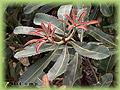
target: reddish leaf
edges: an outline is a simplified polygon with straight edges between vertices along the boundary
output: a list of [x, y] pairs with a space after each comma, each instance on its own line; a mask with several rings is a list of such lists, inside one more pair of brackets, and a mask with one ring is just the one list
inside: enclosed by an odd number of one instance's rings
[[78, 19], [79, 24], [81, 21], [85, 16], [87, 12], [85, 11], [83, 11], [80, 15]]
[[29, 40], [25, 45], [25, 46], [29, 44], [31, 44], [37, 42], [38, 42], [39, 39], [31, 39], [33, 40]]
[[38, 31], [33, 31], [28, 34], [33, 35], [34, 35], [42, 37], [46, 37], [44, 35], [40, 34], [40, 31], [36, 30]]
[[88, 22], [87, 25], [93, 24], [97, 24], [100, 23], [96, 20], [92, 20]]
[[50, 35], [51, 29], [51, 23], [48, 23], [48, 33], [47, 31], [48, 35]]
[[38, 42], [41, 42], [37, 44], [39, 45], [36, 45], [36, 52], [37, 54], [40, 48], [40, 47], [47, 41], [43, 40]]
[[77, 28], [82, 29], [86, 31], [88, 30], [87, 26], [77, 26]]
[[76, 18], [75, 11], [75, 10], [74, 8], [72, 11], [72, 18], [75, 23]]
[[92, 24], [96, 24], [100, 23], [96, 20], [92, 20], [90, 21], [84, 22], [80, 22], [81, 25], [88, 25]]
[[73, 25], [74, 23], [74, 22], [69, 15], [65, 14], [66, 19], [68, 19]]
[[41, 26], [42, 28], [47, 35], [47, 29], [44, 23], [42, 21]]

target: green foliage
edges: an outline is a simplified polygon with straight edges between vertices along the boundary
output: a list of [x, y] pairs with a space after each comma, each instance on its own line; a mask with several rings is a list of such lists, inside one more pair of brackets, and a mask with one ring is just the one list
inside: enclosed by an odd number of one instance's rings
[[82, 70], [80, 66], [82, 62], [82, 59], [80, 55], [76, 52], [74, 58], [73, 56], [73, 60], [71, 60], [71, 61], [67, 67], [67, 69], [65, 73], [65, 77], [63, 82], [65, 86], [66, 85], [69, 86], [73, 86], [76, 80], [77, 82], [78, 78], [79, 80], [82, 75]]
[[[112, 85], [114, 74], [113, 76], [114, 70], [115, 65], [116, 67], [116, 62], [114, 57], [116, 53], [116, 45], [113, 39], [115, 36], [111, 34], [116, 28], [112, 28], [113, 22], [106, 26], [113, 30], [109, 33], [109, 30], [104, 31], [105, 27], [100, 25], [104, 22], [99, 23], [99, 20], [96, 20], [96, 18], [100, 11], [104, 15], [101, 17], [110, 18], [114, 14], [113, 11], [114, 8], [112, 8], [106, 4], [97, 6], [92, 5], [88, 6], [78, 5], [76, 6], [72, 4], [66, 4], [62, 5], [60, 4], [56, 5], [44, 4], [30, 5], [30, 4], [22, 7], [23, 9], [22, 13], [25, 17], [29, 16], [29, 18], [23, 18], [19, 19], [19, 23], [17, 27], [11, 27], [14, 28], [13, 35], [17, 34], [16, 37], [13, 36], [8, 39], [9, 43], [13, 38], [17, 38], [21, 43], [15, 43], [16, 45], [20, 44], [21, 46], [16, 47], [14, 51], [14, 58], [18, 59], [17, 64], [14, 68], [13, 64], [14, 60], [8, 65], [10, 68], [10, 76], [16, 80], [18, 80], [17, 83], [20, 86], [30, 86], [31, 83], [38, 84], [33, 86], [43, 86], [44, 82], [43, 76], [46, 74], [48, 78], [44, 78], [52, 85], [54, 81], [62, 76], [62, 85], [70, 86], [71, 87], [77, 84], [77, 85], [82, 86], [86, 82], [92, 86], [108, 87], [108, 86]], [[24, 66], [25, 61], [20, 60], [25, 57], [29, 57], [30, 65], [28, 66]], [[26, 25], [22, 24], [24, 20], [28, 21], [24, 24]], [[25, 42], [29, 42], [29, 44], [24, 45]], [[22, 75], [17, 74], [22, 71]], [[14, 23], [10, 23], [9, 27]], [[37, 51], [36, 53], [36, 49], [40, 49]], [[52, 14], [54, 10], [54, 15]], [[9, 55], [9, 52], [6, 53]], [[17, 75], [19, 75], [17, 79]], [[28, 68], [25, 70], [23, 69]], [[19, 39], [22, 38], [22, 40]], [[32, 20], [32, 25], [31, 23]]]
[[113, 6], [106, 3], [102, 5], [100, 3], [100, 10], [103, 15], [107, 17], [110, 17], [113, 13]]
[[78, 43], [70, 42], [73, 46], [77, 53], [78, 52], [80, 55], [94, 59], [99, 60], [109, 57], [109, 52], [108, 48], [104, 47], [106, 46], [94, 44], [88, 43], [87, 44], [85, 43], [82, 45], [76, 44]]
[[47, 75], [48, 75], [48, 79], [51, 81], [55, 79], [57, 77], [65, 72], [67, 67], [68, 62], [70, 57], [69, 58], [69, 54], [67, 46], [66, 45], [62, 52], [60, 56], [58, 58], [56, 62], [53, 66], [48, 72]]
[[95, 39], [99, 41], [105, 45], [109, 46], [107, 47], [113, 47], [117, 45], [113, 42], [113, 41], [110, 35], [109, 35], [105, 33], [101, 30], [95, 27], [91, 26], [89, 29], [88, 34], [89, 34], [95, 38]]

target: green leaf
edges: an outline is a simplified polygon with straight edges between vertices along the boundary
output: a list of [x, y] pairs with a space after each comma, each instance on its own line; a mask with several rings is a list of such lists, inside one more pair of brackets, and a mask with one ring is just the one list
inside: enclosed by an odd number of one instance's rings
[[69, 54], [67, 46], [65, 46], [61, 54], [58, 58], [56, 62], [53, 66], [48, 72], [47, 75], [48, 75], [48, 79], [51, 81], [55, 79], [57, 77], [65, 72], [66, 70], [69, 59]]
[[100, 87], [109, 87], [111, 84], [113, 80], [113, 75], [110, 73], [106, 73], [105, 75], [101, 76], [101, 80], [102, 78], [101, 83]]
[[112, 5], [110, 5], [107, 3], [103, 4], [104, 5], [100, 4], [100, 10], [103, 15], [107, 17], [110, 17], [113, 13], [113, 9]]
[[111, 35], [109, 35], [105, 33], [101, 30], [95, 27], [91, 26], [90, 26], [87, 33], [89, 34], [97, 40], [102, 42], [104, 44], [110, 47], [113, 47], [117, 45], [115, 44], [110, 36]]
[[27, 46], [22, 50], [18, 52], [13, 56], [16, 58], [27, 57], [39, 54], [47, 51], [51, 51], [55, 49], [55, 46], [51, 45], [53, 44], [48, 44], [46, 43], [42, 45], [37, 54], [36, 51], [36, 45], [34, 44]]
[[57, 46], [53, 53], [50, 52], [50, 53], [41, 59], [40, 59], [34, 63], [34, 64], [29, 67], [28, 68], [26, 72], [21, 76], [18, 83], [21, 83], [21, 85], [29, 84], [29, 83], [33, 82], [39, 77], [42, 75], [43, 71], [47, 66], [50, 62], [51, 61], [52, 61], [54, 57], [56, 52], [58, 49], [58, 48]]
[[[55, 46], [50, 43], [44, 43], [40, 48], [37, 54], [36, 51], [36, 46], [37, 45], [33, 44], [27, 46], [22, 50], [17, 52], [14, 56], [16, 59], [23, 57], [28, 57], [39, 54], [45, 52], [49, 51], [53, 51], [55, 48]], [[61, 49], [65, 48], [64, 47], [64, 45], [62, 45], [58, 48]], [[70, 46], [69, 48], [71, 48]]]
[[109, 53], [109, 52], [108, 48], [104, 47], [106, 46], [94, 44], [88, 43], [83, 43], [83, 45], [79, 45], [79, 44], [72, 41], [70, 43], [79, 54], [83, 56], [98, 60], [106, 58], [110, 56]]
[[106, 74], [104, 73], [109, 72], [113, 69], [114, 65], [115, 67], [116, 61], [114, 54], [113, 56], [109, 56], [111, 57], [105, 59], [101, 61], [96, 63], [95, 65], [98, 65], [96, 67], [98, 68], [98, 72], [102, 74]]
[[51, 10], [59, 6], [61, 4], [56, 3], [58, 4], [49, 3], [51, 4], [46, 4], [40, 8], [37, 12], [47, 13]]
[[34, 20], [34, 24], [39, 25], [40, 25], [41, 22], [43, 22], [47, 24], [47, 23], [51, 22], [53, 25], [55, 29], [55, 33], [60, 34], [62, 34], [63, 36], [64, 33], [62, 29], [61, 31], [62, 27], [62, 22], [61, 22], [55, 17], [47, 14], [41, 13], [37, 13], [35, 16]]
[[35, 28], [26, 26], [19, 26], [14, 29], [14, 34], [26, 34], [30, 33], [30, 32], [35, 30]]
[[27, 4], [29, 5], [26, 5], [23, 9], [24, 14], [29, 14], [33, 12], [35, 10], [39, 8], [39, 7], [45, 5], [43, 4], [35, 4], [37, 5], [31, 4]]
[[[36, 28], [25, 26], [19, 26], [15, 28], [13, 33], [16, 34], [30, 34], [30, 32], [37, 30]], [[44, 35], [43, 31], [42, 33], [41, 31], [40, 34]]]
[[65, 77], [63, 82], [65, 86], [66, 85], [69, 86], [73, 86], [76, 80], [80, 78], [82, 74], [82, 70], [80, 70], [80, 66], [82, 62], [81, 56], [79, 59], [79, 56], [77, 52], [76, 52], [73, 59], [67, 67], [67, 69], [65, 73]]
[[[68, 47], [70, 46], [67, 47], [68, 49], [70, 57], [70, 60], [72, 60], [74, 56], [75, 51], [73, 47]], [[58, 51], [54, 54], [56, 55], [54, 61], [58, 60], [57, 59], [61, 54], [63, 50], [61, 49], [57, 50]]]
[[57, 15], [59, 19], [61, 19], [65, 20], [66, 19], [65, 14], [68, 14], [69, 15], [71, 11], [72, 7], [72, 5], [70, 4], [68, 5], [64, 5], [60, 6], [60, 8], [58, 10]]

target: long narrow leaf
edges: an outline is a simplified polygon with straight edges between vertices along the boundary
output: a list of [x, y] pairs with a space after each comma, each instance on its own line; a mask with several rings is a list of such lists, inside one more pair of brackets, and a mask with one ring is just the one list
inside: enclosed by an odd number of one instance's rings
[[[45, 52], [49, 51], [53, 51], [55, 48], [55, 46], [49, 43], [46, 43], [42, 45], [38, 51], [38, 53], [36, 53], [36, 45], [34, 44], [27, 46], [22, 50], [17, 52], [14, 56], [15, 58], [28, 57], [39, 54]], [[59, 47], [59, 49], [63, 49], [65, 47], [63, 45]], [[70, 48], [72, 47], [67, 47]]]
[[70, 43], [79, 54], [83, 56], [98, 60], [106, 58], [110, 56], [109, 53], [109, 52], [108, 48], [104, 47], [106, 46], [94, 44], [88, 43], [89, 44], [85, 43], [83, 44], [85, 45], [80, 45], [77, 43], [71, 41]]
[[37, 5], [31, 4], [26, 5], [23, 9], [23, 12], [26, 14], [30, 14], [31, 13], [35, 10], [39, 8], [39, 7], [45, 5], [43, 4], [35, 4]]
[[55, 46], [54, 46], [50, 44], [45, 44], [47, 43], [43, 44], [39, 50], [38, 49], [38, 53], [36, 53], [36, 45], [34, 44], [27, 46], [22, 50], [18, 52], [13, 56], [16, 58], [27, 57], [31, 56], [42, 53], [47, 51], [51, 51], [55, 49]]
[[102, 43], [106, 45], [114, 47], [112, 46], [116, 46], [116, 44], [115, 44], [110, 36], [111, 35], [109, 35], [105, 33], [99, 29], [95, 27], [91, 26], [90, 26], [88, 31], [88, 35], [89, 34], [97, 40], [102, 42]]
[[35, 31], [36, 29], [32, 27], [24, 26], [19, 26], [14, 29], [14, 34], [28, 34], [32, 31]]
[[27, 69], [27, 71], [20, 77], [19, 82], [20, 84], [21, 82], [21, 86], [22, 85], [28, 84], [35, 81], [38, 77], [42, 75], [43, 71], [50, 62], [54, 57], [56, 52], [58, 48], [58, 46], [51, 55], [51, 53], [50, 53], [46, 56], [44, 58], [40, 59]]
[[[80, 70], [80, 66], [82, 62], [82, 59], [77, 57], [79, 57], [79, 56], [77, 52], [76, 51], [74, 58], [73, 59], [67, 67], [67, 69], [65, 73], [65, 77], [63, 82], [65, 86], [66, 85], [69, 86], [73, 86], [75, 81], [81, 77], [82, 72]], [[77, 74], [78, 74], [78, 75], [77, 76]]]
[[51, 4], [53, 3], [49, 4], [46, 4], [39, 9], [38, 12], [46, 13], [55, 8], [59, 6], [60, 4], [59, 3], [55, 4]]
[[[16, 34], [20, 34], [33, 35], [30, 33], [38, 30], [38, 28], [35, 28], [26, 26], [19, 26], [15, 28], [13, 33]], [[41, 35], [46, 35], [42, 32], [40, 32]], [[35, 36], [41, 36], [39, 34]]]
[[58, 58], [56, 62], [52, 68], [48, 71], [47, 76], [48, 74], [48, 78], [51, 82], [53, 80], [58, 76], [64, 73], [66, 70], [69, 59], [69, 55], [68, 50], [66, 45], [65, 48], [64, 48], [62, 53], [61, 54]]
[[105, 4], [101, 5], [103, 4], [100, 4], [100, 10], [103, 15], [107, 17], [110, 17], [113, 13], [113, 9], [112, 5], [110, 5], [106, 3]]

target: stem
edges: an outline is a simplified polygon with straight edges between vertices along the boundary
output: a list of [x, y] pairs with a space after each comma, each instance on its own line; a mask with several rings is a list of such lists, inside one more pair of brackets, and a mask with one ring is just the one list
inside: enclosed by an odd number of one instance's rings
[[85, 31], [81, 30], [80, 41], [83, 42], [83, 38], [84, 32]]
[[58, 44], [62, 44], [71, 39], [75, 33], [76, 31], [77, 30], [73, 30], [71, 34], [66, 38], [65, 37], [65, 42], [62, 40], [59, 42], [54, 41], [54, 43]]

